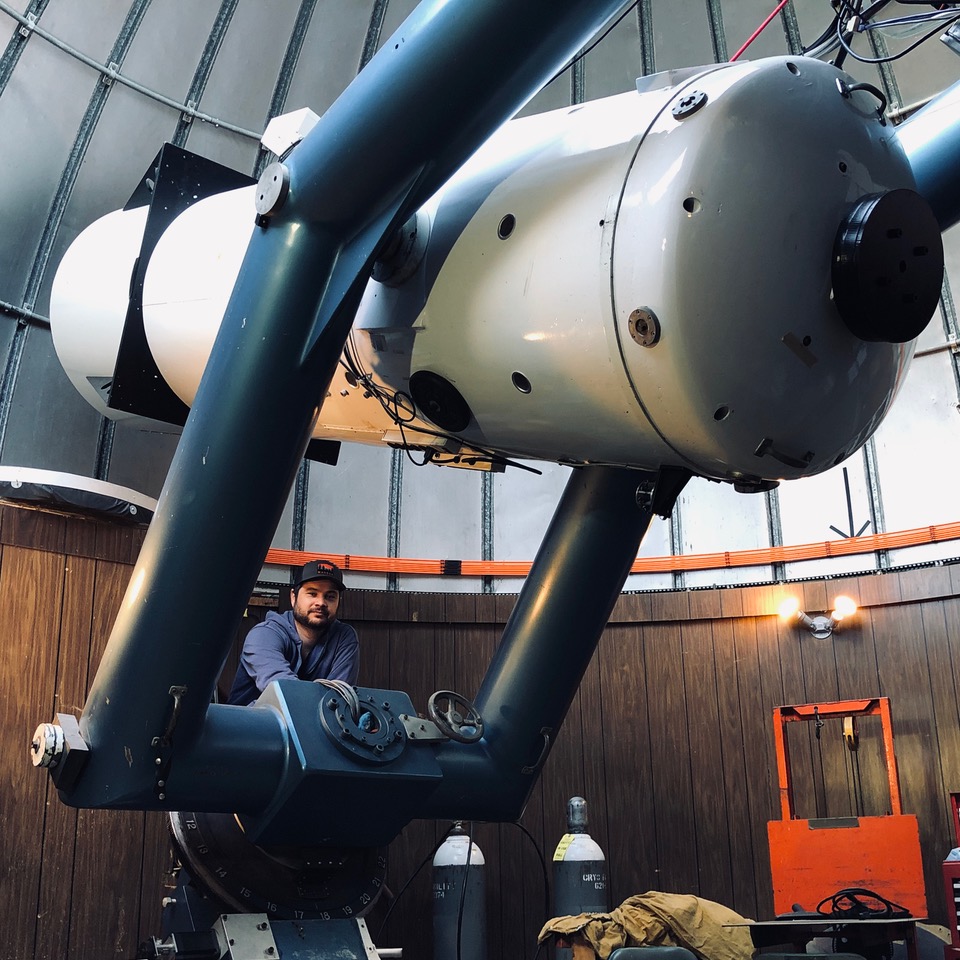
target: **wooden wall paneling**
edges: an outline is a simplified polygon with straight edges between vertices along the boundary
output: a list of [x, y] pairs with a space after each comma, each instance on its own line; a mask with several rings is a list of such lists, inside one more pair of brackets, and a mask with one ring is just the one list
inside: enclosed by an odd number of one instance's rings
[[[61, 803], [50, 777], [44, 776], [46, 782], [46, 803], [43, 836], [43, 861], [39, 894], [36, 958], [60, 958], [68, 955], [75, 861], [75, 837], [78, 815], [76, 810]], [[88, 655], [96, 566], [93, 560], [76, 556], [65, 558], [63, 601], [60, 610], [58, 661], [52, 678], [56, 683], [54, 702], [49, 705], [47, 715], [37, 719], [53, 721], [57, 712], [79, 716], [85, 699], [88, 682]], [[7, 596], [1, 583], [0, 596]]]
[[136, 939], [138, 943], [150, 937], [160, 935], [162, 906], [163, 899], [174, 894], [176, 884], [173, 873], [174, 856], [169, 824], [169, 815], [158, 811], [148, 811], [143, 814], [143, 846], [141, 862], [140, 883], [139, 925]]
[[[367, 619], [366, 608], [366, 601], [369, 591], [361, 589], [350, 589], [341, 596], [341, 611], [345, 621], [350, 623]], [[280, 592], [285, 592], [283, 587]]]
[[[777, 629], [781, 681], [783, 685], [783, 697], [780, 705], [790, 705], [806, 703], [808, 699], [804, 674], [803, 644], [810, 636], [790, 622], [785, 623], [778, 618]], [[801, 816], [815, 816], [818, 802], [815, 780], [810, 773], [814, 764], [814, 738], [811, 730], [805, 728], [808, 724], [791, 724], [786, 731], [786, 740], [790, 750], [791, 767], [804, 772], [801, 776], [793, 779], [793, 794], [796, 812]], [[774, 742], [773, 712], [769, 712], [766, 720], [770, 743]], [[779, 801], [777, 807], [779, 816]]]
[[650, 619], [654, 621], [684, 621], [690, 618], [690, 610], [689, 593], [685, 591], [668, 591], [649, 594], [651, 608]]
[[447, 623], [472, 624], [476, 622], [476, 596], [472, 594], [446, 594], [445, 599], [445, 618]]
[[145, 533], [145, 528], [137, 526], [106, 523], [98, 523], [96, 527], [95, 558], [131, 564], [135, 564], [138, 557]]
[[[135, 811], [83, 810], [78, 815], [76, 841], [77, 858], [74, 879], [74, 906], [69, 955], [74, 960], [101, 960], [106, 957], [126, 958], [135, 951], [140, 923], [141, 881], [144, 853], [144, 813]], [[129, 575], [129, 565], [99, 561], [96, 570], [90, 644], [90, 670], [88, 684], [92, 680], [119, 608]], [[104, 850], [110, 850], [109, 865], [103, 859]], [[132, 747], [146, 749], [148, 745], [144, 743]]]
[[626, 623], [630, 624], [647, 622], [652, 619], [652, 607], [653, 603], [652, 594], [630, 593], [623, 593], [618, 597], [608, 623]]
[[144, 813], [135, 811], [97, 810], [80, 810], [77, 821], [77, 858], [73, 889], [74, 898], [68, 955], [71, 960], [125, 960], [135, 954], [140, 923], [141, 876], [143, 855]]
[[887, 773], [885, 748], [880, 717], [861, 719], [858, 724], [858, 734], [859, 744], [855, 750], [850, 750], [842, 739], [842, 733], [837, 734], [837, 749], [843, 756], [850, 768], [854, 794], [854, 802], [851, 815], [882, 816], [891, 812], [890, 795]]
[[391, 673], [391, 665], [390, 626], [386, 623], [371, 621], [359, 621], [354, 624], [358, 634], [360, 651], [359, 686], [386, 689], [396, 689]]
[[499, 593], [495, 595], [496, 599], [496, 622], [502, 625], [506, 623], [511, 615], [518, 599], [518, 594], [514, 593]]
[[745, 916], [752, 917], [756, 914], [757, 893], [752, 872], [754, 857], [749, 817], [750, 811], [746, 780], [756, 772], [747, 768], [744, 736], [735, 620], [725, 619], [713, 623], [714, 648], [716, 661], [716, 690], [720, 740], [723, 746], [723, 790], [726, 801], [729, 844], [733, 879], [729, 893], [723, 903]]
[[603, 741], [608, 828], [610, 840], [606, 851], [612, 903], [620, 903], [629, 896], [659, 887], [656, 817], [659, 812], [655, 803], [651, 764], [651, 731], [648, 719], [648, 684], [644, 657], [645, 637], [640, 626], [616, 625], [607, 628], [600, 663], [600, 677], [603, 712]]
[[[769, 821], [780, 818], [779, 789], [772, 722], [773, 708], [784, 704], [782, 664], [780, 657], [780, 636], [782, 624], [778, 616], [759, 616], [755, 622], [757, 641], [757, 657], [760, 674], [762, 700], [759, 716], [751, 718], [750, 730], [755, 749], [753, 778], [756, 788], [752, 795], [754, 817], [752, 824], [755, 861], [757, 900], [756, 920], [773, 918], [772, 883], [766, 825]], [[795, 650], [795, 644], [788, 649]]]
[[[782, 687], [782, 698], [779, 706], [803, 703], [806, 696], [803, 669], [803, 661], [800, 642], [803, 635], [798, 627], [794, 626], [792, 622], [785, 622], [778, 617], [775, 623], [780, 676]], [[767, 722], [772, 724], [772, 713]]]
[[682, 658], [685, 689], [688, 693], [687, 711], [688, 715], [689, 749], [693, 787], [693, 815], [696, 826], [696, 852], [698, 883], [695, 891], [699, 896], [722, 903], [728, 901], [733, 884], [727, 802], [723, 774], [724, 759], [728, 749], [721, 736], [712, 625], [710, 621], [692, 621], [681, 625]]
[[953, 846], [955, 834], [949, 796], [960, 770], [960, 730], [957, 720], [957, 692], [946, 612], [949, 602], [937, 601], [921, 604], [920, 610], [923, 624], [923, 635], [928, 661], [936, 747], [935, 765], [939, 768], [940, 789], [935, 810], [932, 805], [930, 810], [931, 820], [929, 829], [932, 837], [943, 837], [944, 851]]
[[475, 622], [480, 623], [494, 623], [498, 621], [497, 610], [497, 597], [493, 594], [475, 594], [475, 600], [476, 604], [475, 611]]
[[[828, 813], [825, 792], [822, 747], [814, 722], [789, 724], [785, 732], [791, 755], [796, 812], [799, 817], [826, 817]], [[793, 703], [809, 703], [833, 701], [837, 699], [833, 650], [830, 642], [817, 640], [805, 628], [797, 627], [793, 634], [800, 653], [803, 679], [802, 696]], [[825, 600], [814, 600], [810, 610], [819, 612], [825, 604]], [[807, 595], [817, 586], [821, 587], [820, 593], [826, 594], [823, 585], [805, 584]]]
[[834, 647], [837, 676], [838, 695], [840, 699], [856, 699], [881, 695], [877, 668], [877, 656], [873, 625], [873, 612], [869, 607], [860, 610], [850, 622], [842, 624], [840, 629], [834, 636]]
[[38, 924], [38, 892], [41, 876], [43, 843], [36, 826], [44, 820], [48, 776], [31, 766], [26, 747], [38, 723], [51, 719], [48, 713], [53, 703], [58, 651], [58, 636], [63, 583], [63, 556], [5, 545], [0, 564], [0, 593], [5, 601], [0, 607], [0, 685], [0, 726], [20, 749], [8, 749], [0, 755], [0, 821], [4, 826], [4, 856], [0, 872], [0, 913], [12, 927], [4, 937], [4, 952], [12, 959], [33, 954]]
[[900, 571], [898, 575], [900, 583], [900, 602], [907, 602], [917, 600], [938, 599], [951, 595], [951, 575], [950, 568], [945, 566], [928, 566], [920, 568]]
[[[385, 591], [364, 591], [362, 601], [362, 610], [353, 611], [365, 621], [378, 621], [391, 622], [397, 619], [397, 605], [401, 603], [405, 606], [405, 612], [409, 612], [409, 597], [405, 594], [393, 593]], [[352, 593], [345, 595], [345, 599], [353, 603]], [[349, 609], [345, 616], [345, 621], [350, 622], [350, 614]], [[361, 602], [357, 597], [358, 607], [361, 607]], [[405, 615], [400, 619], [406, 619]]]
[[601, 659], [607, 656], [620, 657], [619, 651], [608, 649], [602, 639], [586, 671], [579, 690], [583, 767], [582, 771], [583, 795], [588, 805], [588, 832], [599, 845], [607, 858], [607, 893], [611, 906], [615, 904], [612, 898], [612, 882], [609, 873], [609, 862], [611, 843], [608, 809], [608, 787], [606, 779], [606, 750], [608, 723], [614, 731], [613, 720], [605, 715], [601, 676]]
[[416, 594], [410, 596], [409, 602], [410, 622], [431, 623], [435, 624], [442, 622], [445, 616], [445, 608], [444, 595], [436, 593]]
[[[753, 829], [759, 814], [761, 821], [768, 802], [768, 772], [766, 746], [762, 733], [763, 717], [767, 710], [763, 695], [758, 647], [756, 619], [739, 617], [731, 622], [733, 637], [733, 667], [740, 709], [732, 712], [728, 720], [730, 731], [725, 738], [725, 743], [735, 750], [739, 747], [738, 761], [743, 767], [743, 784], [738, 786], [744, 808], [737, 813], [743, 819], [739, 828], [741, 836], [734, 869], [743, 873], [738, 882], [738, 888], [749, 898], [731, 905], [745, 916], [756, 917], [759, 912], [758, 874], [764, 870], [769, 860], [761, 832]], [[737, 737], [737, 723], [740, 729]]]
[[671, 623], [655, 623], [644, 626], [645, 660], [648, 696], [647, 721], [650, 729], [652, 782], [656, 805], [656, 828], [658, 859], [658, 889], [675, 893], [691, 893], [697, 888], [696, 853], [696, 824], [693, 809], [693, 790], [689, 758], [689, 737], [687, 721], [687, 693], [684, 684], [680, 625]]
[[388, 629], [390, 676], [393, 689], [405, 691], [410, 697], [416, 710], [425, 715], [429, 696], [437, 689], [436, 680], [437, 675], [435, 629], [433, 625], [398, 623]]
[[690, 619], [715, 619], [721, 617], [721, 591], [714, 589], [689, 590]]
[[93, 518], [76, 515], [65, 518], [63, 551], [68, 555], [90, 558], [95, 558], [96, 554], [97, 529], [98, 523]]
[[[880, 682], [877, 667], [877, 658], [872, 608], [862, 608], [850, 623], [835, 635], [834, 647], [837, 661], [839, 699], [855, 699], [881, 696]], [[865, 718], [858, 723], [859, 745], [855, 751], [840, 748], [850, 768], [855, 800], [853, 813], [859, 815], [882, 815], [889, 810], [889, 798], [881, 724], [879, 718]]]
[[35, 509], [3, 505], [0, 527], [0, 537], [3, 543], [62, 555], [64, 549], [66, 519], [63, 515], [51, 513]]
[[740, 719], [747, 806], [747, 830], [752, 861], [743, 861], [744, 868], [748, 869], [753, 889], [753, 901], [736, 908], [748, 917], [760, 916], [761, 904], [766, 902], [766, 880], [770, 859], [766, 843], [766, 822], [769, 817], [771, 784], [770, 756], [764, 731], [764, 718], [769, 712], [770, 697], [764, 695], [763, 677], [756, 617], [744, 617], [733, 620], [733, 634], [737, 680], [740, 703]]
[[778, 607], [786, 591], [782, 584], [767, 584], [744, 589], [743, 606], [744, 616], [762, 617], [777, 613]]
[[899, 602], [901, 598], [899, 575], [892, 573], [878, 572], [862, 575], [856, 578], [856, 593], [853, 597], [861, 607], [873, 606]]
[[269, 608], [250, 605], [243, 611], [234, 641], [226, 656], [217, 681], [216, 692], [217, 702], [226, 703], [236, 675], [245, 639], [250, 630], [265, 619]]
[[[923, 619], [920, 604], [884, 608], [882, 621], [878, 615], [875, 631], [881, 687], [890, 700], [904, 812], [918, 815], [927, 891], [938, 891], [942, 883], [941, 866], [946, 841], [939, 812], [944, 792], [937, 756], [938, 745], [935, 730], [935, 718], [926, 650], [923, 639]], [[943, 923], [942, 898], [928, 896], [930, 916]]]
[[[801, 607], [810, 616], [827, 613], [831, 609], [835, 594], [842, 591], [834, 589], [833, 585], [821, 580], [815, 580], [796, 585], [800, 588]], [[831, 593], [827, 591], [830, 586]]]
[[743, 615], [743, 600], [744, 590], [741, 588], [728, 588], [719, 591], [720, 596], [721, 616], [727, 618], [739, 617]]
[[[816, 793], [816, 817], [850, 816], [853, 812], [851, 797], [852, 785], [848, 779], [842, 752], [841, 730], [839, 721], [831, 721], [820, 730], [814, 722], [792, 725], [804, 728], [799, 736], [806, 736], [810, 745], [812, 762], [806, 772], [801, 766], [795, 770], [795, 777], [808, 775], [812, 777]], [[805, 685], [805, 703], [833, 702], [839, 699], [835, 647], [837, 635], [826, 640], [818, 640], [806, 631], [802, 631], [801, 652], [803, 658]], [[832, 595], [821, 610], [833, 603]]]
[[[943, 602], [941, 606], [944, 622], [944, 633], [937, 638], [938, 650], [935, 658], [939, 665], [939, 694], [937, 698], [937, 724], [940, 740], [940, 758], [945, 794], [944, 798], [945, 810], [949, 808], [949, 792], [960, 792], [960, 747], [945, 748], [944, 737], [952, 740], [960, 735], [960, 689], [957, 684], [960, 671], [960, 598], [955, 597]], [[956, 842], [952, 826], [946, 835], [951, 843]]]

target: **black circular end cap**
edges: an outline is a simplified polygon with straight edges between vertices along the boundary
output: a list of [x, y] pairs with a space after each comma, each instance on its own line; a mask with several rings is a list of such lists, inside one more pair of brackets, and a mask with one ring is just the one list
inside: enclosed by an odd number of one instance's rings
[[421, 414], [442, 429], [454, 433], [462, 431], [469, 425], [473, 413], [466, 401], [454, 385], [440, 375], [427, 370], [420, 370], [413, 373], [410, 378], [410, 393]]
[[832, 275], [835, 304], [846, 326], [858, 338], [871, 342], [905, 343], [918, 337], [933, 315], [940, 297], [944, 266], [943, 244], [939, 224], [924, 197], [909, 189], [898, 189], [861, 198], [841, 224], [835, 241]]

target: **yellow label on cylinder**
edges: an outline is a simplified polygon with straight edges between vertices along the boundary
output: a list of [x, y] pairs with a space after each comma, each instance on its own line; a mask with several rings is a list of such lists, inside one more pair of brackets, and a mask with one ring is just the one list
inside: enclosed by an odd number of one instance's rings
[[574, 839], [574, 835], [569, 833], [564, 835], [559, 842], [554, 854], [553, 859], [555, 861], [560, 861], [564, 860], [565, 853]]

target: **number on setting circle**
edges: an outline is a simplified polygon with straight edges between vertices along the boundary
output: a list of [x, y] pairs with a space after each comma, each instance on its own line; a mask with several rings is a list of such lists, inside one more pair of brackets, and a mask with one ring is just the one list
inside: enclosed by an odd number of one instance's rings
[[[430, 695], [427, 706], [429, 717], [447, 737], [461, 743], [470, 743], [478, 741], [483, 736], [483, 722], [478, 711], [471, 701], [453, 691], [441, 690]], [[442, 701], [446, 701], [446, 710], [442, 710], [439, 705]]]

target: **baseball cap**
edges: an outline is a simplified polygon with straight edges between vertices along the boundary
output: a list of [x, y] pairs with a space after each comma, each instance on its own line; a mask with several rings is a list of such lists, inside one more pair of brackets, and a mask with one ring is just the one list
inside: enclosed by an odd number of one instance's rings
[[328, 560], [311, 560], [303, 566], [299, 575], [295, 579], [293, 586], [295, 591], [305, 582], [322, 579], [329, 580], [335, 584], [337, 588], [341, 592], [345, 589], [340, 569]]

